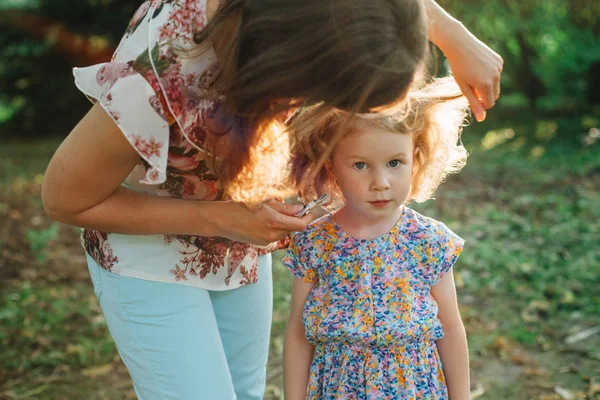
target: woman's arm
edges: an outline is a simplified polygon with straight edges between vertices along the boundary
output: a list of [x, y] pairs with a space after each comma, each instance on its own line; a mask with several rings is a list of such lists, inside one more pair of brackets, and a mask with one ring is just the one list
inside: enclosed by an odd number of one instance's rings
[[460, 315], [455, 287], [453, 277], [453, 271], [451, 268], [438, 283], [432, 287], [431, 292], [438, 305], [438, 317], [441, 321], [444, 333], [444, 337], [436, 342], [440, 356], [449, 394], [450, 400], [469, 400], [470, 396], [470, 378], [468, 348], [465, 329]]
[[486, 109], [493, 107], [500, 94], [500, 80], [503, 67], [503, 58], [478, 39], [459, 22], [445, 11], [433, 0], [425, 0], [429, 23], [429, 39], [440, 48], [448, 60], [453, 75], [470, 104], [472, 110], [478, 121], [483, 121], [486, 116]]
[[139, 156], [105, 111], [97, 103], [77, 125], [61, 145], [51, 160], [45, 175], [42, 190], [42, 201], [47, 214], [52, 218], [71, 225], [114, 233], [133, 234], [184, 234], [206, 236], [220, 236], [234, 240], [263, 245], [276, 241], [286, 236], [289, 232], [303, 230], [313, 217], [300, 218], [292, 217], [302, 206], [289, 206], [275, 201], [267, 202], [260, 209], [253, 211], [240, 204], [229, 202], [206, 202], [166, 198], [146, 195], [120, 186], [139, 160]]
[[306, 396], [309, 378], [310, 365], [312, 361], [315, 347], [311, 345], [306, 338], [303, 323], [303, 311], [306, 300], [314, 284], [305, 282], [298, 278], [294, 277], [292, 291], [292, 299], [289, 318], [285, 333], [284, 344], [284, 396], [286, 400], [304, 400]]

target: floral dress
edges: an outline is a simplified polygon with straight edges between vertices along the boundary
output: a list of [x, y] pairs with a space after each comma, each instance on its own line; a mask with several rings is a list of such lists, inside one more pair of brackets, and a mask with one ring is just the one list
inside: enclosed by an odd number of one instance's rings
[[405, 207], [400, 220], [390, 232], [373, 240], [358, 239], [345, 234], [331, 214], [315, 221], [306, 231], [296, 234], [284, 262], [297, 278], [314, 284], [304, 307], [303, 321], [307, 339], [315, 346], [307, 394], [307, 399], [448, 399], [444, 376], [435, 341], [443, 337], [442, 325], [437, 316], [438, 306], [431, 294], [431, 289], [453, 265], [461, 252], [464, 242], [443, 224]]
[[[206, 145], [226, 141], [228, 132], [240, 126], [239, 118], [223, 113], [221, 107], [225, 99], [218, 88], [219, 63], [211, 44], [196, 45], [193, 40], [194, 33], [202, 29], [207, 23], [206, 0], [148, 0], [141, 5], [133, 17], [110, 62], [73, 70], [76, 86], [94, 103], [98, 102], [111, 117], [140, 157], [140, 161], [122, 185], [150, 195], [206, 201], [227, 200], [227, 194], [218, 184], [218, 180], [206, 159]], [[245, 243], [234, 242], [224, 238], [181, 235], [124, 235], [85, 229], [81, 236], [83, 246], [96, 263], [112, 273], [156, 281], [184, 284], [212, 290], [225, 290], [257, 282], [258, 278], [257, 268], [259, 255], [287, 245], [283, 241], [263, 250]], [[265, 163], [272, 163], [274, 172], [286, 170], [274, 161], [280, 158], [265, 150], [262, 155]], [[286, 151], [285, 144], [273, 151]]]

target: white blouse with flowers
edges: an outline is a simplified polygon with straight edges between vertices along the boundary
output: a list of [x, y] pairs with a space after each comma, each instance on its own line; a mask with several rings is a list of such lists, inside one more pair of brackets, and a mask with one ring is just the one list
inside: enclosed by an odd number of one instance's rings
[[[211, 46], [198, 47], [193, 41], [193, 33], [203, 28], [207, 23], [206, 0], [149, 0], [142, 4], [135, 14], [110, 62], [73, 70], [76, 86], [93, 102], [99, 102], [142, 158], [123, 184], [127, 187], [151, 195], [216, 202], [227, 197], [207, 163], [203, 149], [213, 140], [220, 140], [224, 137], [213, 134], [235, 129], [238, 119], [220, 112], [224, 99], [216, 86], [219, 64]], [[224, 238], [178, 235], [125, 235], [86, 229], [81, 234], [82, 243], [89, 255], [103, 268], [113, 273], [155, 281], [178, 283], [214, 290], [225, 290], [257, 282], [258, 255], [268, 252], [248, 244], [235, 242]], [[269, 248], [285, 247], [286, 243], [280, 243]]]

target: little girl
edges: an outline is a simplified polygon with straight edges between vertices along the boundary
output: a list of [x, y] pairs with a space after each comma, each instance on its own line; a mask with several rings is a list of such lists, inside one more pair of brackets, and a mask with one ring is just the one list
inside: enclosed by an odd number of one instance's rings
[[[442, 223], [423, 216], [405, 205], [409, 200], [423, 201], [431, 197], [434, 191], [448, 173], [457, 172], [466, 164], [466, 149], [458, 142], [467, 104], [451, 78], [445, 78], [409, 95], [410, 107], [406, 113], [392, 117], [358, 115], [348, 123], [343, 112], [334, 111], [324, 120], [318, 121], [313, 132], [296, 143], [293, 173], [297, 185], [303, 173], [316, 178], [301, 193], [307, 199], [328, 191], [344, 205], [336, 212], [322, 217], [294, 236], [284, 263], [294, 274], [291, 309], [284, 345], [285, 400], [306, 399], [440, 399], [465, 400], [469, 398], [469, 371], [466, 335], [458, 308], [452, 269], [463, 247], [463, 240]], [[340, 128], [344, 132], [325, 165], [320, 167], [316, 161], [336, 138]], [[297, 118], [311, 118], [310, 110]]]

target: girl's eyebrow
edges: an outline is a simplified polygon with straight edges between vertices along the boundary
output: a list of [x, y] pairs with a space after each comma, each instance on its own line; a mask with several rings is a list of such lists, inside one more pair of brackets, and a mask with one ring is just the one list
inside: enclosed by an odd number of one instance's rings
[[367, 158], [361, 155], [355, 154], [351, 154], [353, 155], [349, 155], [343, 158], [347, 159], [363, 159]]
[[[404, 157], [404, 158], [408, 157], [407, 153], [403, 152], [399, 152], [389, 157], [391, 159]], [[347, 159], [357, 158], [358, 159], [364, 159], [368, 157], [356, 154], [351, 154], [351, 155], [344, 157]]]

